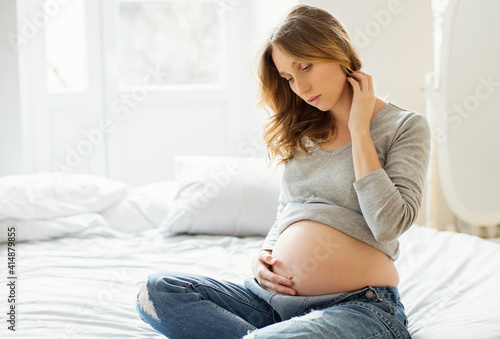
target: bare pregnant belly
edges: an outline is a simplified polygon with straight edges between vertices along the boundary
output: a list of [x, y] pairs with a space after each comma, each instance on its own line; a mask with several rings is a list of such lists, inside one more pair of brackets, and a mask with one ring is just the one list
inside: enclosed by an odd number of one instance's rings
[[285, 277], [292, 277], [293, 287], [299, 295], [315, 295], [336, 293], [352, 291], [368, 286], [392, 286], [397, 287], [399, 280], [398, 272], [392, 259], [379, 250], [361, 241], [347, 235], [325, 224], [309, 220], [301, 220], [291, 225], [279, 236], [272, 253], [278, 260], [276, 264], [272, 266], [275, 273]]

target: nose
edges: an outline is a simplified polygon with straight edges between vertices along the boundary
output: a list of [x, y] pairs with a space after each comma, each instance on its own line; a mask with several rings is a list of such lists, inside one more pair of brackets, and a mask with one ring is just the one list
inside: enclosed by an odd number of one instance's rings
[[300, 81], [296, 80], [295, 83], [295, 93], [301, 97], [307, 93], [309, 91], [310, 87], [309, 83], [306, 81], [302, 80]]

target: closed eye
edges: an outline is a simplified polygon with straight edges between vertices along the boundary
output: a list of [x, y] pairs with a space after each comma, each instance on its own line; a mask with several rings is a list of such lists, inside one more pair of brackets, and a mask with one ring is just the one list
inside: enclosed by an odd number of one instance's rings
[[[301, 69], [301, 71], [305, 72], [306, 71], [310, 70], [312, 66], [312, 64], [310, 64], [306, 66]], [[287, 78], [284, 77], [285, 80], [290, 83], [294, 81], [294, 78], [293, 77]]]

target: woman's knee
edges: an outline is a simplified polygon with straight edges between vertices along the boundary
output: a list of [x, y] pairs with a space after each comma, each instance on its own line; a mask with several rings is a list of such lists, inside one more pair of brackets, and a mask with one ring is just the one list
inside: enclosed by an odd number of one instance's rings
[[185, 274], [176, 272], [172, 273], [159, 272], [148, 276], [146, 282], [139, 283], [140, 286], [137, 295], [137, 303], [141, 310], [155, 319], [159, 321], [160, 320], [157, 313], [157, 307], [154, 306], [161, 302], [163, 308], [176, 302], [176, 295], [182, 293], [181, 295], [185, 297], [185, 293], [188, 292], [188, 286], [192, 284], [193, 277]]

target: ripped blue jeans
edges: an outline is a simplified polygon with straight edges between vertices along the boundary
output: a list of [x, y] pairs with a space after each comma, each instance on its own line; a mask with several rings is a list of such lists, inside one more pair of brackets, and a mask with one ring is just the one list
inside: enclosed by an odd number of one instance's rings
[[142, 320], [149, 324], [159, 332], [172, 339], [183, 338], [291, 338], [343, 338], [411, 338], [407, 328], [408, 322], [397, 288], [391, 287], [368, 286], [359, 290], [343, 293], [315, 296], [290, 296], [273, 293], [263, 289], [253, 278], [247, 278], [244, 285], [197, 275], [182, 273], [157, 273], [149, 276], [147, 283], [140, 289], [136, 308]]

